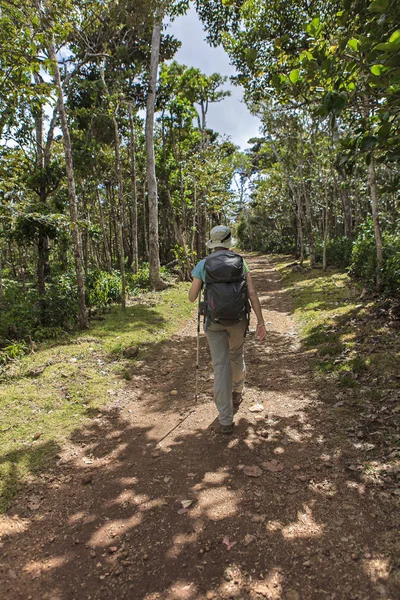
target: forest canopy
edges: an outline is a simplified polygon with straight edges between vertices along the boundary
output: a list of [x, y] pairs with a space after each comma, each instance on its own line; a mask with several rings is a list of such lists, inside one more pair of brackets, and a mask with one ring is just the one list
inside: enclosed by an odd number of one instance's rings
[[[59, 330], [88, 326], [88, 313], [125, 300], [147, 286], [158, 290], [167, 285], [171, 267], [178, 278], [186, 281], [196, 260], [204, 255], [210, 228], [225, 222], [235, 228], [243, 250], [294, 254], [301, 265], [309, 258], [311, 266], [339, 265], [376, 291], [394, 295], [400, 290], [400, 244], [399, 223], [400, 7], [397, 0], [338, 0], [309, 2], [305, 0], [198, 0], [191, 2], [124, 0], [29, 0], [22, 5], [0, 0], [0, 344], [5, 347], [53, 335]], [[195, 6], [210, 45], [222, 45], [237, 71], [232, 83], [242, 86], [249, 109], [260, 118], [260, 133], [243, 152], [227, 136], [208, 127], [209, 104], [222, 102], [230, 94], [224, 74], [207, 75], [174, 59], [181, 42], [171, 34], [167, 24], [187, 11], [190, 5]]]

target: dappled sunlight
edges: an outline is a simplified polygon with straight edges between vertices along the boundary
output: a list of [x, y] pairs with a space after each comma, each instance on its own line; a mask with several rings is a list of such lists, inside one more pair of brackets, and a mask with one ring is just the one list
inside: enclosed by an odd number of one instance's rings
[[47, 558], [40, 561], [36, 560], [28, 561], [23, 568], [23, 572], [30, 574], [33, 578], [38, 577], [43, 573], [56, 569], [61, 567], [72, 560], [73, 560], [73, 553], [71, 552], [65, 555], [56, 557]]
[[373, 583], [378, 583], [379, 581], [383, 581], [387, 579], [389, 575], [390, 569], [390, 561], [385, 557], [373, 557], [369, 556], [368, 558], [363, 558], [362, 563], [363, 568], [368, 577], [370, 578]]
[[304, 506], [305, 508], [297, 513], [297, 520], [285, 526], [281, 527], [281, 531], [284, 538], [288, 539], [303, 538], [311, 538], [320, 537], [324, 534], [325, 527], [315, 522], [312, 513], [312, 509], [308, 506]]
[[199, 491], [196, 505], [192, 511], [193, 516], [198, 518], [205, 517], [213, 521], [218, 521], [223, 520], [238, 514], [240, 500], [236, 492], [233, 491], [222, 485], [221, 487]]
[[[197, 585], [193, 582], [187, 581], [189, 580], [179, 579], [166, 590], [165, 589], [165, 593], [175, 600], [190, 600], [198, 597], [197, 592]], [[153, 600], [153, 598], [149, 595], [144, 596], [144, 600]]]
[[[125, 392], [111, 397], [110, 406], [71, 434], [69, 445], [49, 468], [48, 477], [39, 478], [27, 493], [21, 493], [16, 502], [15, 517], [23, 526], [8, 527], [2, 539], [6, 569], [13, 568], [23, 597], [41, 598], [45, 588], [54, 600], [70, 598], [161, 600], [259, 600], [304, 600], [327, 597], [326, 590], [333, 589], [337, 598], [375, 598], [378, 588], [390, 580], [393, 564], [378, 551], [385, 535], [395, 536], [394, 521], [387, 527], [385, 514], [379, 513], [381, 489], [366, 481], [358, 458], [363, 438], [349, 439], [347, 431], [354, 423], [342, 416], [343, 437], [339, 437], [334, 406], [339, 400], [345, 404], [350, 398], [331, 395], [313, 380], [303, 346], [297, 349], [293, 330], [280, 331], [280, 325], [269, 332], [272, 354], [256, 345], [250, 333], [247, 343], [248, 370], [245, 400], [237, 411], [233, 436], [220, 436], [216, 431], [216, 410], [207, 388], [212, 382], [208, 350], [202, 337], [198, 402], [194, 396], [195, 320], [178, 337], [149, 347], [146, 360], [131, 365], [132, 380], [127, 383]], [[263, 293], [273, 319], [281, 319], [288, 312], [287, 296]], [[5, 596], [13, 599], [14, 582], [4, 581]], [[264, 405], [260, 413], [249, 410], [256, 403]], [[24, 569], [28, 559], [31, 571]]]
[[144, 517], [144, 513], [139, 513], [128, 518], [109, 521], [95, 531], [88, 540], [88, 546], [95, 548], [103, 548], [111, 545], [116, 535], [120, 536], [125, 533], [126, 533], [139, 526], [142, 522]]

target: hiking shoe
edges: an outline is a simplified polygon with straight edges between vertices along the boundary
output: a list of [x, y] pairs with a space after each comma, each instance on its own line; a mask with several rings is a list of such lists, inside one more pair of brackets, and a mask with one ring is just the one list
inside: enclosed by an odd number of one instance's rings
[[232, 392], [232, 397], [233, 405], [237, 407], [241, 404], [244, 398], [244, 393], [243, 391], [239, 392], [234, 392], [236, 391]]
[[234, 429], [234, 425], [233, 423], [229, 425], [224, 425], [220, 424], [219, 427], [218, 432], [222, 434], [232, 434]]

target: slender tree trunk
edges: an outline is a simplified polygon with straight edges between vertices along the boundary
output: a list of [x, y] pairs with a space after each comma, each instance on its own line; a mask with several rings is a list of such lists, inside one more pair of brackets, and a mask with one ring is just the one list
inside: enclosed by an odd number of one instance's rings
[[327, 266], [327, 243], [329, 235], [329, 204], [328, 197], [327, 182], [325, 178], [324, 184], [325, 206], [325, 214], [322, 219], [323, 223], [323, 270], [325, 273]]
[[297, 213], [296, 217], [297, 223], [297, 236], [298, 240], [299, 262], [302, 267], [304, 260], [304, 242], [303, 235], [302, 220], [303, 222], [302, 215], [301, 197], [300, 193], [296, 193], [297, 209]]
[[379, 293], [382, 288], [382, 278], [383, 256], [383, 246], [378, 207], [378, 198], [376, 181], [375, 170], [375, 159], [373, 155], [371, 155], [371, 159], [368, 167], [370, 192], [371, 196], [371, 205], [374, 228], [376, 247], [377, 268], [376, 273], [376, 289]]
[[103, 210], [102, 208], [100, 194], [98, 189], [96, 186], [96, 191], [98, 203], [99, 211], [100, 221], [102, 232], [104, 251], [106, 266], [108, 271], [111, 272], [112, 270], [112, 264], [109, 246], [106, 228], [105, 226]]
[[196, 245], [196, 236], [198, 235], [197, 228], [197, 195], [196, 180], [194, 180], [193, 203], [193, 215], [192, 226], [191, 249], [191, 253], [192, 257], [194, 256]]
[[128, 106], [130, 129], [130, 156], [131, 178], [131, 184], [132, 196], [130, 208], [131, 208], [131, 236], [132, 258], [133, 272], [138, 273], [138, 220], [137, 197], [136, 159], [136, 147], [135, 132], [132, 108], [132, 104], [130, 102]]
[[75, 266], [77, 279], [79, 310], [79, 323], [82, 328], [89, 328], [88, 317], [85, 300], [85, 290], [83, 272], [81, 243], [79, 238], [78, 217], [76, 192], [72, 154], [72, 149], [65, 107], [61, 80], [55, 46], [53, 37], [49, 44], [49, 56], [53, 64], [54, 77], [56, 85], [59, 101], [60, 114], [65, 156], [67, 177], [71, 224], [74, 252]]
[[149, 250], [148, 229], [148, 203], [146, 199], [147, 198], [146, 189], [146, 179], [144, 179], [143, 184], [143, 250], [144, 260], [147, 261], [149, 260]]
[[160, 15], [156, 14], [153, 28], [151, 52], [150, 77], [147, 99], [146, 122], [145, 134], [146, 142], [146, 157], [149, 211], [149, 252], [150, 274], [150, 284], [153, 289], [160, 290], [167, 287], [160, 277], [159, 241], [158, 224], [158, 194], [155, 167], [154, 144], [154, 120], [156, 89], [161, 34], [162, 20]]
[[307, 191], [303, 185], [303, 189], [306, 211], [306, 220], [308, 237], [310, 257], [310, 264], [311, 268], [315, 268], [316, 261], [315, 256], [315, 243], [313, 227], [311, 211], [310, 199], [309, 195]]
[[125, 265], [125, 259], [124, 236], [125, 229], [124, 224], [124, 209], [123, 186], [123, 178], [120, 154], [120, 147], [119, 132], [117, 120], [114, 115], [113, 119], [114, 131], [115, 152], [118, 188], [118, 201], [119, 209], [118, 232], [118, 236], [120, 259], [121, 285], [121, 306], [124, 311], [126, 307], [126, 288]]
[[0, 296], [4, 295], [3, 294], [3, 281], [2, 268], [3, 270], [2, 261], [2, 250], [0, 246]]

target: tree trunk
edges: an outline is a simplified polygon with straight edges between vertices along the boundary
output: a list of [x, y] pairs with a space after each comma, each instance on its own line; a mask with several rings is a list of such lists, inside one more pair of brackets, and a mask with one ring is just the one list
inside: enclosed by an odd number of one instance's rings
[[85, 290], [83, 273], [81, 244], [79, 236], [77, 203], [71, 143], [65, 107], [61, 79], [60, 74], [54, 41], [52, 36], [49, 46], [49, 56], [53, 64], [54, 77], [56, 85], [59, 101], [61, 124], [63, 135], [64, 151], [65, 155], [69, 202], [73, 245], [78, 292], [79, 312], [79, 323], [81, 328], [88, 328], [89, 324], [85, 300]]
[[153, 28], [151, 52], [150, 77], [147, 98], [146, 121], [145, 135], [146, 141], [146, 158], [149, 212], [149, 253], [150, 275], [150, 284], [153, 289], [158, 290], [164, 289], [168, 286], [162, 280], [160, 276], [159, 242], [158, 225], [158, 194], [155, 167], [154, 144], [154, 120], [156, 89], [161, 33], [162, 20], [160, 15], [156, 14]]
[[306, 189], [303, 187], [306, 211], [306, 218], [308, 238], [309, 245], [310, 259], [310, 264], [311, 268], [315, 268], [316, 261], [315, 256], [315, 242], [313, 228], [311, 212], [310, 199]]
[[100, 221], [102, 232], [105, 259], [106, 265], [108, 272], [112, 272], [112, 264], [111, 257], [106, 229], [104, 219], [103, 209], [102, 208], [100, 194], [98, 189], [96, 186], [96, 191], [98, 203], [99, 211]]
[[126, 288], [125, 265], [124, 230], [125, 232], [124, 221], [124, 209], [123, 186], [123, 178], [120, 154], [120, 147], [119, 132], [117, 120], [114, 115], [113, 119], [114, 131], [115, 154], [117, 175], [118, 189], [119, 221], [118, 219], [118, 236], [120, 259], [121, 285], [121, 306], [124, 311], [126, 307]]
[[368, 168], [370, 193], [371, 195], [371, 205], [374, 228], [376, 248], [377, 267], [376, 272], [376, 291], [380, 292], [382, 289], [382, 278], [383, 256], [383, 247], [381, 230], [379, 217], [377, 187], [375, 173], [375, 159], [373, 155], [371, 155], [371, 159]]
[[302, 224], [302, 216], [301, 195], [298, 193], [296, 193], [297, 211], [296, 217], [297, 225], [297, 234], [298, 244], [299, 262], [302, 267], [304, 260], [304, 244]]
[[0, 296], [4, 295], [3, 294], [3, 285], [2, 264], [2, 250], [0, 246]]
[[130, 129], [130, 156], [131, 178], [131, 183], [132, 197], [130, 206], [131, 216], [131, 238], [132, 258], [133, 272], [138, 273], [138, 223], [137, 200], [136, 160], [136, 155], [135, 130], [131, 102], [128, 106]]

